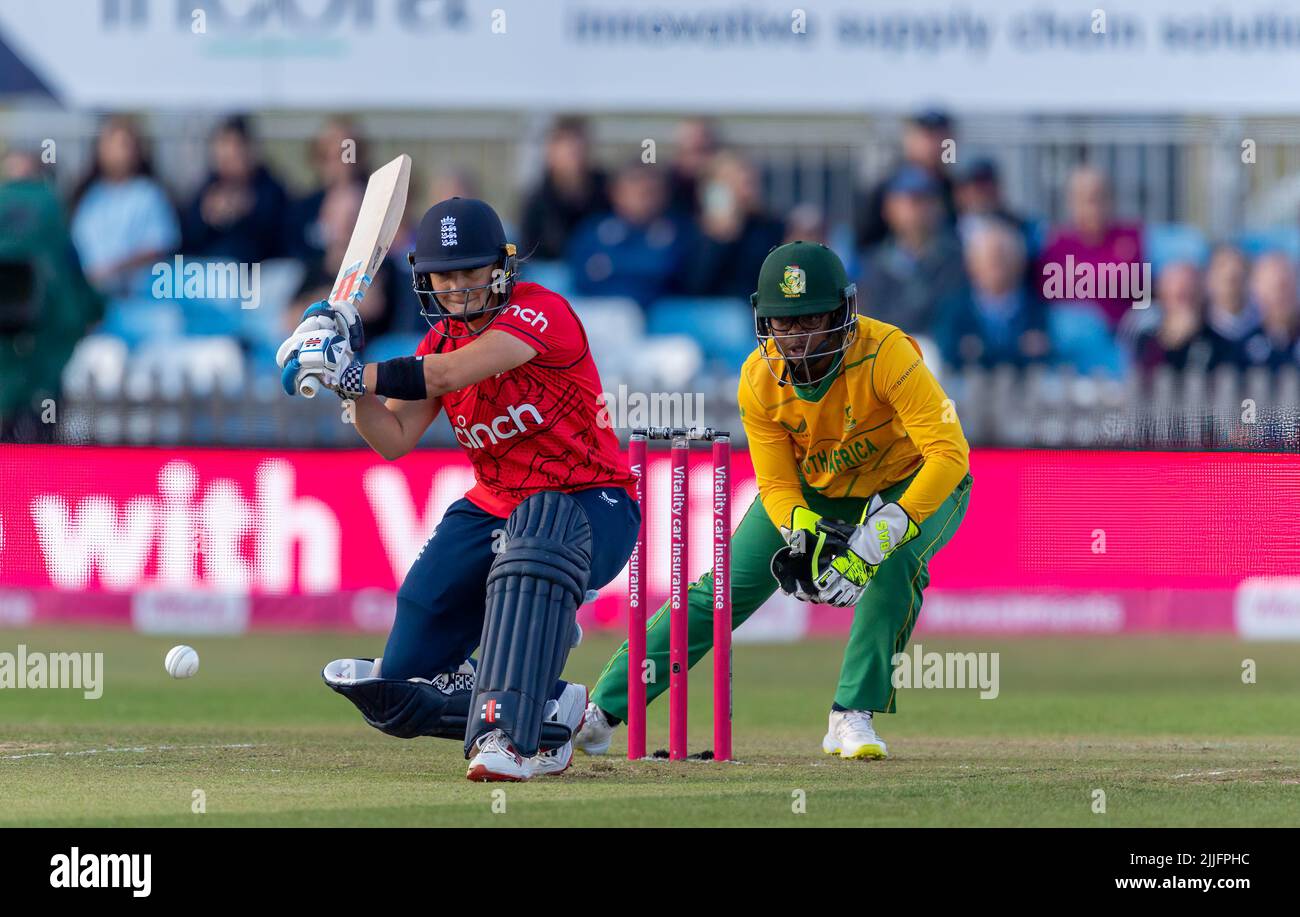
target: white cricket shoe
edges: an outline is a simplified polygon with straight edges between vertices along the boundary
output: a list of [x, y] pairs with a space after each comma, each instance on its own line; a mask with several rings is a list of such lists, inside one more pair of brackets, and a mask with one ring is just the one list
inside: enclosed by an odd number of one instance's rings
[[527, 781], [531, 776], [529, 760], [522, 757], [517, 753], [506, 734], [501, 729], [494, 729], [480, 738], [476, 747], [476, 753], [471, 760], [466, 776], [469, 780], [479, 782], [492, 782], [496, 781], [519, 782]]
[[859, 758], [882, 759], [887, 757], [887, 745], [874, 731], [872, 711], [849, 710], [830, 712], [828, 733], [823, 740], [823, 752], [847, 758]]
[[586, 708], [584, 720], [573, 741], [574, 746], [588, 755], [604, 755], [608, 750], [615, 727], [609, 723], [603, 711], [593, 703], [589, 703]]
[[[548, 702], [545, 721], [563, 723], [569, 727], [572, 735], [576, 735], [582, 727], [588, 703], [588, 692], [585, 685], [569, 683], [559, 698]], [[573, 758], [574, 744], [571, 740], [555, 750], [541, 752], [528, 760], [532, 775], [557, 775], [568, 769]]]

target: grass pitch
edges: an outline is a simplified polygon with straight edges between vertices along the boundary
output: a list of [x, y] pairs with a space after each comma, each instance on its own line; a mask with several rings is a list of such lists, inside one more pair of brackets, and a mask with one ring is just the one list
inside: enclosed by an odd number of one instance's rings
[[[842, 652], [837, 642], [735, 647], [735, 762], [626, 762], [621, 729], [608, 757], [577, 756], [569, 773], [520, 785], [470, 784], [456, 743], [388, 738], [365, 726], [352, 706], [322, 685], [318, 669], [332, 657], [379, 653], [383, 638], [342, 635], [273, 635], [194, 639], [203, 667], [191, 681], [173, 681], [162, 671], [163, 654], [176, 641], [117, 631], [10, 631], [0, 650], [104, 652], [103, 698], [88, 702], [78, 691], [0, 690], [0, 826], [371, 826], [704, 826], [1018, 826], [1300, 825], [1300, 648], [1284, 644], [1249, 644], [1222, 638], [999, 639], [923, 640], [926, 650], [999, 651], [1001, 691], [996, 700], [980, 700], [975, 690], [907, 690], [900, 693], [899, 714], [877, 718], [892, 755], [887, 761], [842, 761], [819, 749]], [[711, 745], [710, 659], [693, 670], [692, 751]], [[591, 635], [570, 659], [568, 676], [592, 681], [615, 643]], [[650, 748], [667, 745], [667, 704], [655, 703], [650, 718]], [[1243, 684], [1242, 665], [1249, 658], [1257, 665], [1257, 684]], [[1096, 790], [1105, 792], [1105, 814], [1094, 813]], [[195, 813], [199, 790], [206, 812]]]

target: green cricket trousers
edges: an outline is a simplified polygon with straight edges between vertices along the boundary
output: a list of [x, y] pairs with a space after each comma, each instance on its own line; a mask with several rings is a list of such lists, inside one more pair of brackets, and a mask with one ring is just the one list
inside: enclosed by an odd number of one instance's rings
[[[895, 690], [891, 682], [893, 656], [905, 649], [921, 608], [923, 591], [929, 583], [928, 560], [951, 539], [967, 509], [973, 479], [968, 473], [941, 505], [920, 527], [919, 536], [897, 549], [881, 566], [856, 605], [833, 700], [844, 708], [892, 713], [895, 709]], [[757, 498], [732, 535], [732, 588], [733, 630], [743, 624], [779, 587], [770, 570], [771, 556], [786, 543]], [[712, 648], [712, 571], [692, 583], [688, 589], [689, 663], [692, 667]], [[647, 623], [647, 657], [656, 676], [646, 684], [649, 702], [668, 689], [670, 630], [669, 607], [666, 602]], [[603, 711], [626, 720], [628, 647], [625, 642], [604, 667], [591, 698]], [[857, 522], [867, 502], [861, 498], [832, 499], [808, 493], [809, 508], [826, 517]], [[897, 500], [910, 482], [912, 475], [880, 493], [885, 503]]]

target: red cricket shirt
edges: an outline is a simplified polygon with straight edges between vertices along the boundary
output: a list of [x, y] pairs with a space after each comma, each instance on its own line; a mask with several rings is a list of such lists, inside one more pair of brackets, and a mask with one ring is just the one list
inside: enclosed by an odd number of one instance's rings
[[[581, 322], [566, 299], [535, 283], [516, 283], [509, 304], [489, 327], [511, 334], [538, 350], [537, 356], [518, 367], [442, 396], [442, 405], [458, 441], [473, 465], [477, 482], [465, 496], [477, 506], [502, 519], [527, 497], [543, 491], [571, 492], [602, 486], [621, 487], [634, 497], [634, 480], [613, 429], [597, 423], [603, 390]], [[428, 332], [415, 355], [448, 353], [471, 344], [476, 338], [450, 338], [441, 333], [442, 324]]]

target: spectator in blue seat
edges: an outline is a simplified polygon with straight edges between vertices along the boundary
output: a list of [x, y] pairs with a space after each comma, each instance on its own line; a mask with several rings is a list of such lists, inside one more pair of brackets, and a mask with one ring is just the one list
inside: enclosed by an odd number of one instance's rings
[[578, 229], [569, 245], [567, 260], [573, 272], [575, 290], [582, 296], [628, 296], [645, 307], [660, 297], [681, 292], [681, 274], [690, 234], [687, 226], [667, 210], [667, 191], [661, 169], [653, 164], [643, 164], [638, 158], [624, 166], [617, 174], [611, 187], [612, 212], [603, 216], [591, 218]]
[[546, 140], [544, 173], [539, 182], [526, 193], [522, 210], [520, 254], [540, 260], [556, 260], [563, 257], [573, 233], [585, 221], [609, 210], [606, 175], [591, 163], [586, 121], [575, 117], [557, 119]]
[[257, 262], [283, 254], [283, 226], [287, 197], [283, 187], [259, 160], [247, 120], [236, 115], [222, 122], [211, 136], [209, 146], [211, 172], [186, 210], [183, 227], [183, 250], [186, 255], [230, 260], [245, 263]]
[[[1101, 310], [1113, 331], [1141, 294], [1134, 280], [1139, 280], [1143, 258], [1141, 225], [1118, 221], [1114, 216], [1113, 193], [1106, 175], [1093, 167], [1083, 166], [1074, 170], [1069, 179], [1068, 194], [1069, 221], [1055, 228], [1040, 258], [1036, 274], [1043, 290], [1064, 286], [1065, 290], [1058, 298], [1083, 300], [1084, 296], [1070, 293], [1074, 286], [1070, 279], [1089, 275], [1097, 279], [1083, 288], [1095, 291], [1087, 299]], [[1101, 279], [1109, 277], [1115, 282], [1117, 268], [1123, 268], [1124, 287], [1115, 289], [1103, 288]], [[1046, 292], [1047, 298], [1055, 298], [1054, 293]]]
[[[310, 266], [283, 318], [282, 325], [286, 333], [299, 323], [303, 310], [312, 303], [328, 297], [350, 240], [364, 197], [364, 187], [346, 181], [331, 187], [323, 198], [318, 219], [322, 242], [325, 246], [324, 255]], [[419, 313], [419, 304], [412, 291], [410, 298], [404, 294], [413, 286], [404, 251], [397, 257], [388, 257], [380, 264], [373, 281], [358, 309], [363, 322], [367, 339], [390, 333], [410, 334], [427, 329]]]
[[698, 224], [699, 231], [692, 242], [684, 269], [683, 288], [686, 293], [697, 296], [747, 298], [752, 291], [753, 281], [768, 252], [782, 241], [784, 228], [781, 222], [768, 216], [764, 211], [757, 171], [751, 163], [738, 154], [724, 151], [713, 157], [700, 190], [701, 208]]
[[719, 148], [716, 128], [709, 119], [691, 116], [679, 122], [674, 131], [674, 143], [669, 160], [669, 208], [683, 218], [698, 217], [706, 203], [701, 187], [707, 179], [712, 161]]
[[932, 109], [919, 112], [909, 118], [903, 128], [902, 141], [902, 161], [881, 181], [857, 201], [854, 230], [858, 250], [869, 249], [884, 242], [892, 231], [886, 210], [886, 198], [893, 183], [901, 172], [919, 170], [930, 176], [936, 188], [942, 223], [950, 229], [955, 226], [957, 213], [952, 182], [943, 159], [945, 141], [953, 140], [955, 129], [952, 120], [946, 112]]
[[88, 281], [104, 295], [119, 296], [144, 292], [149, 282], [151, 265], [175, 252], [181, 241], [177, 215], [162, 185], [155, 179], [149, 155], [135, 123], [125, 116], [112, 116], [103, 123], [97, 138], [92, 166], [74, 189], [70, 204], [72, 237]]
[[1046, 326], [1046, 305], [1026, 280], [1025, 267], [1028, 261], [1023, 238], [1013, 227], [1000, 220], [987, 218], [969, 224], [965, 263], [970, 282], [968, 288], [946, 300], [942, 307], [935, 337], [947, 364], [956, 368], [971, 365], [989, 367], [1005, 364], [1021, 367], [1047, 358], [1050, 347]]
[[905, 328], [911, 333], [929, 334], [933, 331], [939, 304], [962, 294], [966, 281], [960, 244], [946, 222], [940, 186], [928, 172], [913, 168], [900, 171], [890, 183], [884, 199], [885, 217], [890, 231], [888, 240], [866, 255], [859, 292], [860, 311], [879, 320]]
[[1155, 302], [1148, 310], [1132, 310], [1121, 322], [1119, 331], [1121, 342], [1127, 345], [1133, 365], [1140, 371], [1146, 372], [1160, 366], [1169, 366], [1176, 370], [1208, 371], [1232, 361], [1235, 347], [1205, 323], [1205, 298], [1201, 276], [1197, 266], [1189, 262], [1175, 262], [1166, 266], [1158, 276]]
[[[832, 247], [831, 240], [832, 232], [824, 212], [816, 203], [802, 202], [791, 208], [787, 214], [781, 245], [796, 241], [813, 241]], [[850, 260], [841, 255], [841, 260], [846, 261]]]
[[1212, 251], [1206, 275], [1207, 296], [1206, 325], [1231, 344], [1237, 346], [1256, 331], [1260, 322], [1256, 306], [1251, 300], [1248, 291], [1249, 261], [1243, 250], [1228, 244], [1221, 244]]
[[1032, 279], [1032, 265], [1037, 255], [1034, 245], [1034, 236], [1030, 222], [1014, 212], [1004, 200], [997, 166], [990, 158], [980, 157], [955, 169], [954, 186], [954, 197], [957, 210], [957, 233], [965, 243], [972, 228], [990, 218], [1004, 222], [1022, 237], [1027, 255], [1026, 262], [1026, 279]]
[[1300, 367], [1300, 307], [1297, 303], [1297, 280], [1295, 267], [1287, 256], [1281, 253], [1271, 253], [1259, 257], [1255, 262], [1250, 281], [1251, 293], [1260, 321], [1258, 328], [1238, 344], [1238, 362], [1244, 366], [1264, 366], [1274, 369], [1287, 365]]
[[321, 221], [322, 205], [331, 189], [344, 185], [356, 185], [364, 191], [371, 169], [364, 141], [356, 124], [344, 118], [331, 118], [311, 143], [310, 160], [317, 184], [314, 190], [290, 203], [286, 211], [285, 225], [284, 254], [313, 269], [324, 255], [327, 243]]

